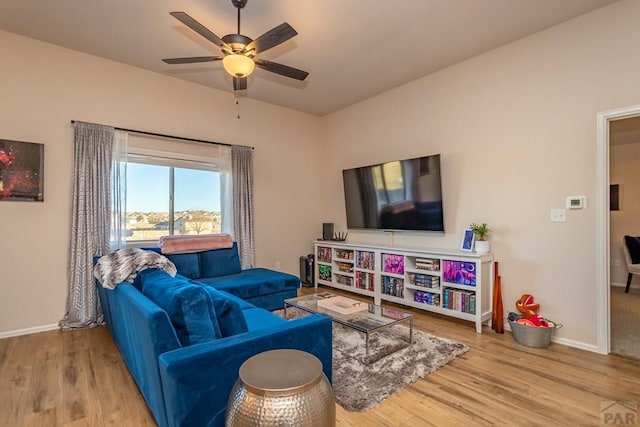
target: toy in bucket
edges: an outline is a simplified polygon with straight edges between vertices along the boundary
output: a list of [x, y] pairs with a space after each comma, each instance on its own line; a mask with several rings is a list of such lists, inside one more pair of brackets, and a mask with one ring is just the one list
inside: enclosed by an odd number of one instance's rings
[[539, 309], [540, 305], [534, 302], [534, 296], [527, 294], [523, 294], [521, 298], [517, 300], [515, 304], [518, 311], [522, 314], [522, 318], [517, 321], [517, 323], [532, 326], [541, 327], [539, 326], [547, 327], [549, 326], [548, 322], [541, 316], [537, 314], [537, 310]]
[[535, 302], [533, 296], [528, 294], [524, 294], [515, 303], [516, 308], [522, 315], [511, 312], [507, 319], [511, 327], [514, 339], [521, 344], [531, 347], [544, 347], [548, 346], [554, 331], [562, 326], [546, 319], [536, 313], [540, 306]]

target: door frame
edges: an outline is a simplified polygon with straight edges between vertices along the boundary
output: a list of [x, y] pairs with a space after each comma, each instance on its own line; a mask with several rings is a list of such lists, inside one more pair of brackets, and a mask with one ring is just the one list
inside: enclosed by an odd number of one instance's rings
[[610, 121], [633, 117], [640, 115], [640, 104], [623, 108], [597, 113], [597, 167], [596, 212], [597, 231], [596, 295], [597, 343], [597, 352], [604, 354], [609, 354], [611, 349], [610, 332], [610, 231], [609, 192], [610, 178], [609, 173], [610, 163], [610, 136], [609, 125]]

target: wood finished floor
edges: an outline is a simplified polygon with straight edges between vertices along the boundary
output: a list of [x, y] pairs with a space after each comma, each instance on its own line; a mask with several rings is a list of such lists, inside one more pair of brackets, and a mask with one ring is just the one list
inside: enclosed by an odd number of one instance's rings
[[[499, 336], [486, 326], [483, 334], [476, 334], [473, 324], [413, 309], [403, 308], [415, 315], [414, 326], [418, 329], [468, 344], [470, 351], [365, 413], [350, 413], [337, 406], [337, 426], [470, 426], [497, 425], [520, 426], [575, 426], [600, 425], [600, 405], [607, 401], [640, 401], [640, 361], [612, 355], [605, 356], [552, 343], [547, 349], [528, 348], [515, 343], [509, 332]], [[54, 331], [0, 340], [0, 426], [151, 426], [155, 423], [106, 328], [102, 326], [94, 329], [64, 332]], [[302, 289], [300, 293], [309, 293], [310, 289]]]

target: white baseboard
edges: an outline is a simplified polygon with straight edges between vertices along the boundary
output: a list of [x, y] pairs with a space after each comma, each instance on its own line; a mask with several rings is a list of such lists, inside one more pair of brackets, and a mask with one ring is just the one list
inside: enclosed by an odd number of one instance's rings
[[[45, 325], [17, 330], [4, 332], [0, 332], [0, 339], [13, 337], [59, 329], [58, 324], [51, 324], [49, 325]], [[551, 341], [560, 344], [597, 353], [598, 351], [597, 346], [565, 338], [553, 337]], [[507, 322], [505, 325], [505, 330], [512, 332]], [[612, 283], [611, 286], [618, 286]]]
[[[557, 337], [553, 336], [551, 342], [557, 343], [563, 345], [588, 351], [599, 353], [598, 350], [597, 345], [590, 344], [565, 338]], [[504, 329], [512, 333], [512, 331], [509, 324], [507, 322]]]
[[[624, 288], [626, 287], [626, 283], [615, 282], [612, 282], [611, 281], [610, 286], [615, 287], [620, 287]], [[632, 284], [631, 284], [630, 288], [633, 289], [640, 289], [640, 285]]]
[[580, 349], [597, 353], [599, 353], [597, 345], [589, 344], [569, 339], [565, 338], [558, 337], [554, 337], [550, 340], [553, 342], [571, 347]]
[[4, 332], [0, 332], [0, 339], [7, 338], [36, 333], [54, 330], [59, 328], [58, 324], [52, 324], [48, 325], [45, 325], [28, 328], [11, 331]]

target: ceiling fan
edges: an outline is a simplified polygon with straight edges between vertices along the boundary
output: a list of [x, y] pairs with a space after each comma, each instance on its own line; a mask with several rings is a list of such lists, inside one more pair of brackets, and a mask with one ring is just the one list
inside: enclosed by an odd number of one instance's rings
[[161, 59], [168, 64], [180, 64], [209, 62], [221, 60], [226, 71], [233, 76], [233, 86], [235, 91], [247, 89], [247, 76], [251, 74], [256, 66], [267, 71], [302, 81], [308, 76], [308, 72], [285, 65], [254, 57], [255, 56], [288, 40], [297, 35], [297, 31], [286, 22], [266, 32], [254, 40], [240, 33], [240, 10], [245, 7], [247, 0], [231, 0], [233, 6], [237, 8], [237, 33], [226, 35], [220, 38], [185, 12], [170, 12], [172, 16], [200, 35], [216, 45], [222, 50], [223, 56], [208, 56]]

